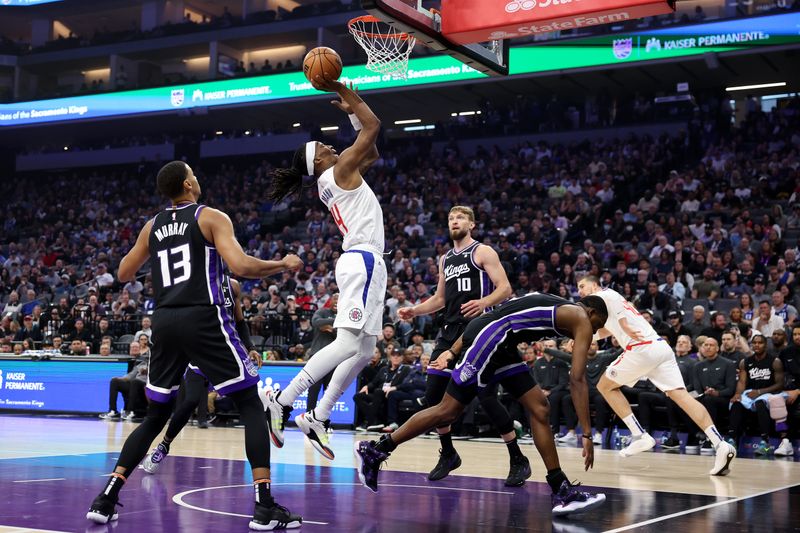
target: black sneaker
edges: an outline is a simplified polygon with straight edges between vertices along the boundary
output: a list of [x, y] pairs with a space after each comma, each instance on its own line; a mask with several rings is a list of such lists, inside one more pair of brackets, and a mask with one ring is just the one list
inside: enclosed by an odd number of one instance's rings
[[87, 519], [99, 524], [106, 524], [111, 521], [114, 521], [118, 519], [118, 514], [116, 510], [117, 505], [122, 506], [119, 502], [104, 494], [100, 494], [94, 499], [86, 516]]
[[288, 529], [299, 528], [302, 523], [302, 516], [291, 514], [289, 510], [273, 501], [271, 505], [268, 505], [256, 502], [253, 517], [249, 524], [249, 528], [252, 530], [266, 531], [278, 529]]
[[360, 441], [355, 443], [354, 454], [357, 464], [356, 466], [359, 478], [362, 484], [374, 493], [378, 493], [378, 476], [381, 464], [388, 459], [389, 455], [377, 449], [377, 443], [374, 441]]
[[531, 477], [532, 473], [528, 457], [522, 456], [521, 457], [512, 459], [508, 476], [505, 482], [505, 486], [518, 487], [523, 485], [527, 479]]
[[197, 422], [197, 427], [200, 429], [207, 429], [209, 428], [209, 424], [208, 421], [204, 420], [202, 420]]
[[441, 448], [439, 451], [440, 457], [438, 463], [429, 474], [428, 479], [431, 481], [438, 481], [448, 476], [451, 471], [460, 467], [462, 463], [459, 454], [455, 451], [449, 454], [444, 454]]
[[661, 448], [667, 453], [680, 453], [680, 441], [676, 438], [671, 435], [668, 439], [661, 444]]
[[552, 504], [552, 512], [554, 516], [564, 516], [570, 514], [577, 514], [586, 512], [602, 504], [606, 499], [605, 494], [600, 493], [596, 494], [579, 490], [580, 483], [572, 484], [567, 481], [563, 481], [558, 493], [553, 493], [551, 498]]
[[700, 455], [715, 455], [715, 450], [712, 444], [710, 439], [706, 439], [702, 444], [700, 450]]

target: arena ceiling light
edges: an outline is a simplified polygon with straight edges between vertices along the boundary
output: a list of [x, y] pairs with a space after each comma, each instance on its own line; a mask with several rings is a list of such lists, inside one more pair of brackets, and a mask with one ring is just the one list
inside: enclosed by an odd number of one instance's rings
[[408, 126], [403, 128], [404, 131], [409, 132], [416, 131], [431, 130], [435, 129], [435, 125], [420, 125], [418, 126]]
[[480, 115], [481, 111], [479, 110], [477, 111], [465, 111], [456, 113], [456, 112], [451, 113], [451, 117], [462, 116], [467, 116]]
[[726, 91], [730, 92], [739, 91], [760, 89], [786, 86], [788, 84], [785, 82], [775, 82], [773, 83], [769, 83], [748, 85], [727, 87]]
[[421, 119], [416, 118], [418, 119], [412, 119], [400, 120], [394, 121], [394, 125], [395, 125], [417, 124], [422, 122]]
[[299, 122], [295, 122], [297, 123], [293, 123], [292, 127], [295, 127], [296, 128], [301, 126], [301, 123]]
[[325, 127], [321, 127], [320, 130], [324, 132], [329, 131], [335, 131], [339, 129], [339, 127], [337, 126], [327, 126]]

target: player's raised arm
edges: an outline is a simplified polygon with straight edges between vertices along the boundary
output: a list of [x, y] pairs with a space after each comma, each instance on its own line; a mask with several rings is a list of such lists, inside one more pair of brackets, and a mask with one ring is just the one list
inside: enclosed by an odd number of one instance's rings
[[118, 272], [118, 279], [122, 282], [127, 282], [135, 280], [136, 274], [150, 257], [149, 246], [149, 238], [152, 225], [152, 219], [145, 224], [140, 233], [136, 242], [132, 248], [121, 261]]
[[356, 92], [338, 81], [328, 81], [318, 76], [312, 83], [316, 89], [337, 93], [340, 97], [343, 105], [347, 106], [355, 116], [361, 128], [353, 145], [342, 152], [335, 166], [335, 173], [334, 177], [338, 186], [346, 190], [354, 189], [361, 184], [362, 177], [359, 169], [376, 156], [375, 144], [382, 124], [378, 118]]
[[462, 305], [461, 311], [465, 318], [472, 318], [480, 315], [488, 307], [493, 307], [507, 300], [512, 295], [512, 290], [505, 271], [500, 262], [497, 252], [489, 246], [479, 245], [475, 251], [475, 258], [477, 265], [484, 269], [489, 276], [495, 287], [494, 291], [485, 297], [477, 300], [470, 301]]
[[[342, 98], [338, 100], [333, 100], [331, 103], [338, 108], [348, 114], [350, 120], [356, 132], [361, 132], [363, 125], [355, 113], [349, 102]], [[366, 154], [364, 159], [359, 166], [359, 173], [363, 175], [380, 156], [377, 145], [373, 143], [370, 152]], [[349, 89], [357, 94], [357, 89], [350, 82]]]
[[199, 222], [204, 232], [207, 228], [213, 238], [213, 243], [224, 261], [235, 275], [250, 278], [258, 278], [267, 277], [285, 270], [295, 271], [302, 267], [302, 261], [295, 255], [288, 255], [279, 261], [265, 261], [245, 254], [235, 237], [232, 224], [229, 217], [223, 212], [209, 208], [204, 208], [200, 215]]

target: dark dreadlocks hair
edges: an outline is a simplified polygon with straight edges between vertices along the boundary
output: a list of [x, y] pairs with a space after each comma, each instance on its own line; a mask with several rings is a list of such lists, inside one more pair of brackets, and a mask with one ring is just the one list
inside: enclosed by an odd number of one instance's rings
[[279, 168], [274, 170], [270, 173], [271, 181], [271, 186], [267, 195], [269, 199], [275, 202], [279, 202], [288, 196], [296, 193], [302, 188], [303, 177], [307, 171], [306, 158], [305, 154], [306, 146], [304, 144], [295, 151], [290, 168]]

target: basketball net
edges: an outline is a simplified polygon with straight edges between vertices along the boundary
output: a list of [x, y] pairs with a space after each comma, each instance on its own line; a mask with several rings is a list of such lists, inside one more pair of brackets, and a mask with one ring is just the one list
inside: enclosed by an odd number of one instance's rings
[[368, 70], [382, 74], [387, 74], [396, 79], [405, 79], [407, 75], [409, 57], [416, 42], [416, 38], [404, 32], [398, 32], [390, 25], [375, 17], [367, 15], [355, 18], [349, 21], [348, 26], [350, 32], [358, 43], [367, 53], [368, 60], [366, 66]]

